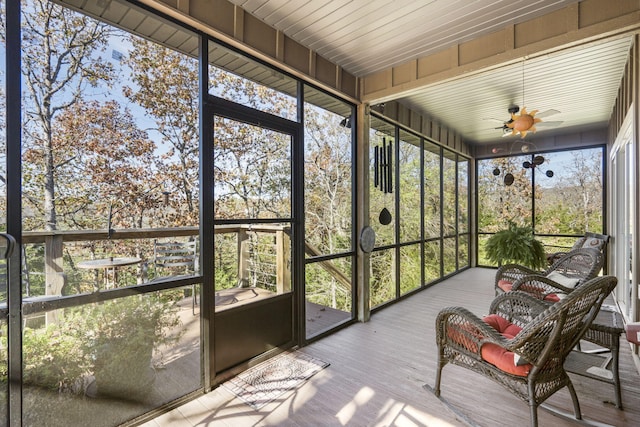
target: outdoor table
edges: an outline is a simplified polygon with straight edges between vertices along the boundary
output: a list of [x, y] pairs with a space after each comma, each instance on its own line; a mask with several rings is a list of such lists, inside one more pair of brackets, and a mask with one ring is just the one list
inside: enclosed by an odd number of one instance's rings
[[[117, 286], [117, 268], [127, 266], [134, 265], [140, 263], [143, 259], [136, 257], [108, 257], [110, 258], [88, 260], [82, 261], [77, 264], [77, 268], [88, 269], [104, 270], [103, 275], [103, 281], [105, 289], [108, 289], [113, 286]], [[111, 272], [112, 281], [108, 280]]]
[[566, 360], [565, 367], [567, 371], [614, 385], [615, 403], [617, 408], [622, 409], [622, 403], [619, 373], [619, 345], [620, 336], [624, 331], [622, 315], [616, 310], [603, 306], [583, 337], [584, 340], [591, 342], [610, 352], [610, 356], [599, 355], [600, 350], [585, 351], [573, 350]]

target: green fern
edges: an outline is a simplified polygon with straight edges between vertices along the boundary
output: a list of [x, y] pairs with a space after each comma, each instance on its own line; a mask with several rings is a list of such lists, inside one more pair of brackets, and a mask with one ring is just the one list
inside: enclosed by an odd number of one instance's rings
[[520, 227], [510, 221], [508, 229], [496, 233], [487, 240], [485, 246], [487, 257], [490, 261], [499, 265], [509, 262], [520, 264], [535, 269], [543, 268], [546, 263], [546, 258], [544, 248], [541, 242], [535, 239], [533, 235], [533, 231], [531, 227]]

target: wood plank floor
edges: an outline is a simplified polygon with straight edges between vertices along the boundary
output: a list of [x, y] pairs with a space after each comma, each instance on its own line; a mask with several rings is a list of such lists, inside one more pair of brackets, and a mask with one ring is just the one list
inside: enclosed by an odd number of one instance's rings
[[[426, 384], [434, 385], [436, 372], [435, 317], [442, 307], [454, 305], [464, 306], [478, 315], [485, 315], [493, 295], [494, 269], [471, 269], [374, 314], [369, 323], [357, 323], [299, 350], [331, 364], [294, 391], [290, 391], [257, 412], [221, 387], [147, 423], [144, 427], [181, 426], [457, 426], [466, 425], [463, 419], [458, 419], [448, 406], [422, 387]], [[529, 424], [528, 406], [495, 383], [460, 367], [448, 365], [443, 371], [442, 396], [472, 422], [480, 426], [520, 426]], [[640, 426], [640, 376], [635, 368], [627, 342], [622, 337], [620, 365], [624, 411], [609, 403], [615, 399], [612, 385], [571, 374], [579, 398], [584, 418], [617, 426]], [[576, 426], [578, 422], [563, 419], [539, 408], [539, 426]], [[563, 389], [547, 401], [548, 403], [567, 412], [571, 412], [570, 394]]]

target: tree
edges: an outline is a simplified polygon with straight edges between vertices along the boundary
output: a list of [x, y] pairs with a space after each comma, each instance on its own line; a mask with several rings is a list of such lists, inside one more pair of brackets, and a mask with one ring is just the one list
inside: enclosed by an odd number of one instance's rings
[[[157, 164], [157, 169], [177, 192], [177, 198], [172, 197], [171, 204], [174, 211], [172, 218], [173, 224], [198, 223], [198, 148], [199, 139], [198, 116], [198, 69], [196, 60], [181, 53], [141, 39], [134, 39], [132, 43], [132, 53], [123, 61], [131, 68], [133, 85], [125, 88], [125, 96], [145, 109], [146, 113], [156, 121], [155, 129], [169, 148]], [[278, 212], [282, 210], [271, 197], [283, 200], [276, 181], [281, 180], [282, 159], [290, 160], [290, 147], [283, 153], [280, 142], [273, 140], [273, 133], [262, 132], [262, 136], [248, 126], [235, 127], [235, 122], [221, 120], [216, 123], [216, 152], [215, 156], [216, 206], [225, 205], [229, 215], [234, 216], [240, 210], [244, 216], [249, 205], [253, 215], [259, 216], [256, 210]], [[210, 67], [210, 77], [211, 90], [226, 98], [278, 115], [296, 105], [289, 98], [262, 85], [234, 75], [218, 68]], [[275, 177], [271, 182], [264, 178]]]
[[[478, 194], [479, 206], [478, 229], [482, 232], [495, 232], [507, 228], [508, 222], [512, 221], [519, 225], [529, 225], [531, 220], [532, 198], [531, 176], [529, 170], [522, 167], [522, 162], [531, 158], [519, 156], [517, 157], [502, 157], [479, 162], [478, 171]], [[507, 173], [513, 174], [514, 180], [512, 184], [507, 186], [504, 182], [504, 178]], [[494, 175], [494, 170], [498, 170], [498, 175]]]
[[603, 227], [602, 218], [603, 201], [602, 190], [602, 148], [573, 150], [570, 157], [565, 152], [556, 157], [551, 156], [551, 162], [556, 173], [554, 177], [550, 179], [543, 177], [548, 183], [539, 193], [540, 199], [536, 204], [536, 234], [572, 234], [581, 235], [588, 231], [601, 232]]
[[419, 139], [412, 140], [403, 134], [399, 143], [399, 156], [398, 160], [399, 172], [399, 194], [396, 195], [400, 198], [398, 216], [400, 220], [398, 224], [401, 242], [414, 241], [419, 239], [421, 235], [420, 232], [421, 223], [420, 212], [420, 184], [421, 176], [420, 159], [421, 161]]
[[603, 200], [602, 196], [603, 192], [602, 177], [602, 150], [580, 150], [573, 153], [572, 162], [569, 168], [571, 175], [568, 184], [574, 186], [577, 190], [579, 197], [576, 204], [572, 207], [577, 218], [581, 218], [579, 228], [583, 229], [579, 232], [596, 231], [600, 231], [602, 224], [602, 204]]
[[214, 152], [214, 168], [216, 180], [216, 216], [220, 218], [246, 218], [289, 217], [291, 213], [291, 165], [289, 161], [291, 154], [291, 140], [285, 135], [255, 126], [219, 118], [215, 124]]
[[27, 90], [25, 108], [26, 121], [23, 126], [24, 148], [39, 165], [37, 185], [30, 188], [35, 192], [25, 195], [35, 201], [43, 200], [42, 213], [45, 230], [56, 230], [58, 226], [57, 171], [66, 164], [57, 161], [55, 152], [56, 138], [54, 130], [56, 116], [71, 108], [83, 98], [87, 87], [97, 87], [100, 83], [108, 84], [112, 78], [112, 67], [98, 55], [104, 50], [112, 30], [106, 25], [45, 0], [33, 0], [28, 7], [24, 7], [22, 34], [22, 54], [24, 79]]
[[441, 233], [441, 226], [440, 213], [441, 209], [440, 196], [440, 184], [441, 180], [440, 161], [440, 155], [425, 148], [424, 157], [424, 192], [425, 238], [439, 237]]
[[456, 200], [455, 198], [457, 193], [456, 182], [456, 162], [447, 155], [444, 155], [442, 161], [443, 191], [443, 198], [442, 209], [443, 213], [442, 217], [443, 221], [443, 234], [446, 236], [450, 236], [454, 234], [457, 220], [456, 215]]
[[[352, 185], [351, 150], [351, 130], [338, 126], [343, 117], [310, 105], [305, 104], [305, 241], [318, 251], [313, 255], [333, 254], [351, 249], [352, 214], [351, 197]], [[323, 263], [307, 264], [306, 271], [307, 276], [305, 291], [309, 301], [349, 312], [351, 307], [351, 288], [346, 280], [342, 280]], [[342, 272], [348, 272], [350, 267], [342, 258], [329, 261], [331, 266]]]
[[[6, 231], [6, 132], [0, 132], [0, 231]], [[5, 116], [6, 118], [6, 99], [4, 91], [4, 79], [2, 79], [2, 73], [0, 73], [0, 129], [6, 129]], [[4, 28], [0, 28], [0, 30], [4, 35]]]
[[351, 172], [351, 145], [350, 130], [339, 127], [340, 116], [307, 105], [305, 113], [305, 218], [306, 240], [324, 254], [335, 253], [340, 250], [349, 250], [351, 239], [351, 193], [352, 185]]
[[156, 125], [154, 129], [161, 137], [161, 142], [169, 148], [159, 157], [156, 167], [165, 182], [165, 190], [171, 192], [172, 196], [169, 201], [171, 209], [167, 211], [167, 225], [198, 224], [198, 155], [199, 151], [198, 90], [198, 70], [196, 60], [178, 52], [139, 38], [131, 38], [133, 54], [126, 56], [123, 62], [131, 68], [133, 86], [125, 86], [124, 91], [125, 96], [145, 109], [146, 113], [155, 120]]
[[[101, 102], [95, 101], [79, 101], [63, 112], [54, 122], [53, 157], [57, 166], [54, 177], [59, 184], [57, 197], [61, 212], [60, 216], [65, 224], [74, 228], [103, 228], [106, 224], [106, 212], [109, 204], [115, 204], [120, 213], [114, 219], [121, 217], [126, 213], [129, 217], [128, 226], [142, 227], [143, 211], [159, 206], [161, 199], [144, 197], [149, 188], [155, 186], [153, 173], [155, 144], [148, 137], [147, 132], [140, 130], [130, 111], [121, 107], [116, 101]], [[36, 175], [38, 166], [42, 163], [40, 150], [25, 150], [25, 173]], [[33, 185], [34, 179], [28, 179], [25, 185]], [[94, 215], [87, 215], [93, 210]]]

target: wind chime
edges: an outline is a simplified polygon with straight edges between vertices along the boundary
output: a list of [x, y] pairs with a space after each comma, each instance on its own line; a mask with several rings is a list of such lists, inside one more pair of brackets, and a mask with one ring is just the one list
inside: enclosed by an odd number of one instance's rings
[[[545, 158], [541, 155], [536, 155], [532, 157], [532, 161], [527, 161], [523, 162], [522, 167], [525, 169], [529, 169], [533, 170], [541, 168], [545, 161]], [[505, 171], [501, 171], [499, 167], [495, 167], [493, 171], [493, 176], [500, 176], [501, 173], [506, 172], [503, 177], [503, 181], [506, 186], [510, 186], [514, 183], [515, 179], [514, 175], [510, 172]], [[514, 144], [522, 143], [521, 151], [524, 153], [528, 153], [533, 147], [537, 152], [537, 147], [532, 143], [521, 140], [513, 143], [509, 152], [510, 156], [513, 151]], [[553, 171], [549, 169], [545, 171], [541, 170], [547, 177], [551, 178], [555, 175]], [[496, 153], [500, 150], [494, 148], [492, 151]]]
[[[393, 193], [393, 173], [392, 169], [393, 159], [393, 145], [391, 140], [387, 145], [386, 138], [382, 137], [382, 146], [374, 146], [374, 186], [385, 194], [389, 194]], [[391, 223], [392, 217], [388, 209], [384, 206], [379, 215], [379, 222], [383, 225], [387, 225]], [[386, 203], [386, 196], [385, 198], [385, 205]]]

